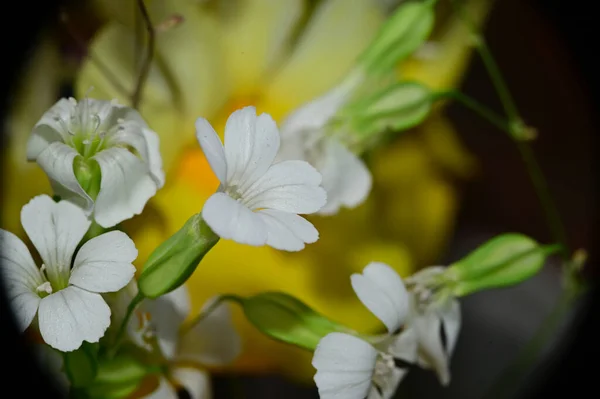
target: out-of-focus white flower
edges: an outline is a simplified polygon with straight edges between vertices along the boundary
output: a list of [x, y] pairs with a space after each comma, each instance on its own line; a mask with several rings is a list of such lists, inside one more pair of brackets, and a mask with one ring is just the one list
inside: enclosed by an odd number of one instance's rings
[[413, 330], [417, 341], [418, 349], [418, 363], [421, 367], [435, 370], [441, 383], [446, 386], [450, 381], [449, 362], [457, 341], [461, 323], [460, 305], [457, 299], [447, 294], [443, 289], [443, 283], [439, 278], [446, 268], [439, 266], [425, 268], [405, 280], [410, 289], [410, 311], [406, 327]]
[[110, 324], [110, 309], [100, 294], [116, 291], [127, 285], [136, 271], [132, 263], [137, 256], [137, 250], [132, 240], [124, 232], [112, 231], [98, 236], [88, 241], [78, 250], [74, 260], [75, 250], [91, 224], [81, 208], [67, 201], [55, 202], [46, 194], [34, 198], [21, 209], [21, 222], [25, 231], [37, 250], [43, 262], [42, 267], [38, 268], [25, 244], [16, 235], [0, 229], [1, 251], [1, 265], [10, 303], [16, 317], [18, 325], [22, 331], [26, 329], [37, 313], [40, 333], [46, 343], [60, 351], [71, 351], [80, 347], [83, 341], [98, 342]]
[[353, 208], [359, 205], [368, 197], [372, 184], [372, 176], [363, 161], [328, 132], [329, 124], [339, 109], [347, 103], [362, 80], [362, 74], [351, 74], [344, 82], [319, 98], [302, 106], [293, 112], [286, 118], [281, 127], [282, 141], [281, 159], [304, 159], [320, 171], [323, 176], [322, 184], [327, 193], [327, 204], [318, 212], [323, 215], [331, 215], [337, 213], [341, 207]]
[[[132, 319], [128, 327], [129, 336], [133, 342], [149, 350], [153, 347], [148, 342], [155, 341], [162, 354], [170, 363], [168, 370], [168, 378], [161, 376], [157, 389], [145, 398], [164, 399], [178, 399], [177, 390], [168, 380], [174, 381], [187, 392], [192, 399], [211, 399], [210, 377], [204, 369], [205, 366], [220, 366], [232, 362], [241, 352], [241, 340], [234, 328], [229, 309], [224, 303], [220, 305], [190, 328], [182, 331], [182, 324], [190, 312], [190, 300], [186, 287], [182, 286], [177, 289], [154, 300], [145, 301], [136, 312], [137, 319]], [[211, 305], [210, 300], [203, 309]]]
[[391, 267], [382, 263], [373, 262], [363, 269], [363, 274], [355, 274], [351, 276], [352, 287], [363, 304], [386, 325], [389, 334], [374, 340], [370, 343], [359, 337], [341, 333], [330, 333], [319, 342], [313, 358], [313, 366], [318, 370], [314, 378], [321, 398], [376, 399], [390, 399], [407, 371], [407, 366], [416, 360], [416, 342], [413, 330], [398, 332], [408, 314], [408, 295], [401, 279]]
[[111, 102], [86, 98], [78, 102], [72, 98], [63, 98], [48, 110], [35, 126], [27, 144], [27, 159], [38, 163], [48, 176], [55, 194], [82, 207], [88, 215], [92, 214], [98, 224], [106, 228], [111, 227], [142, 212], [146, 203], [163, 185], [165, 180], [159, 148], [158, 134], [149, 129], [138, 113], [134, 109]]
[[267, 114], [256, 115], [255, 107], [246, 107], [231, 114], [226, 123], [224, 146], [210, 124], [204, 118], [198, 118], [196, 125], [197, 138], [213, 171], [221, 183], [218, 191], [207, 200], [202, 211], [202, 217], [214, 232], [221, 237], [254, 246], [268, 245], [277, 249], [295, 251], [303, 249], [306, 243], [314, 243], [318, 238], [318, 233], [314, 226], [297, 214], [310, 214], [319, 210], [326, 202], [326, 191], [320, 186], [322, 179], [321, 174], [305, 161], [291, 160], [273, 163], [281, 145], [279, 132], [273, 119]]

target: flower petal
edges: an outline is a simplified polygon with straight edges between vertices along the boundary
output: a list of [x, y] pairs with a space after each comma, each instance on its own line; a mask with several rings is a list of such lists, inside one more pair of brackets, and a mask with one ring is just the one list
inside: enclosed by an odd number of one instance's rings
[[205, 203], [202, 212], [202, 217], [213, 231], [222, 238], [231, 239], [239, 243], [256, 246], [266, 245], [267, 237], [267, 232], [266, 227], [261, 217], [254, 213], [244, 205], [228, 196], [227, 194], [218, 192], [212, 195]]
[[297, 251], [301, 250], [305, 247], [305, 243], [313, 243], [317, 241], [319, 237], [319, 233], [313, 225], [305, 219], [297, 214], [278, 211], [265, 209], [257, 212], [265, 223], [268, 236], [267, 241], [267, 245], [280, 250], [293, 251]]
[[221, 183], [226, 183], [227, 175], [227, 163], [223, 146], [217, 134], [208, 121], [203, 118], [198, 118], [195, 123], [196, 133], [196, 137], [201, 147], [203, 152], [211, 167], [211, 168]]
[[268, 0], [243, 0], [236, 3], [225, 2], [217, 8], [222, 12], [222, 26], [220, 26], [224, 63], [230, 77], [230, 84], [236, 91], [233, 95], [246, 95], [260, 89], [265, 80], [270, 78], [273, 69], [284, 54], [285, 50], [301, 19], [305, 8], [305, 3], [300, 0], [279, 0], [275, 2]]
[[21, 209], [21, 221], [25, 231], [40, 255], [47, 269], [46, 272], [51, 282], [58, 281], [66, 281], [69, 275], [72, 257], [76, 248], [88, 229], [91, 223], [80, 208], [67, 201], [56, 202], [47, 195], [41, 195], [34, 198]]
[[[227, 304], [222, 303], [209, 314], [197, 323], [186, 333], [181, 338], [181, 343], [180, 350], [177, 356], [178, 360], [191, 360], [207, 366], [220, 366], [225, 365], [233, 361], [241, 353], [241, 340], [232, 322], [230, 309]], [[202, 310], [208, 309], [214, 302], [218, 298], [212, 298], [207, 301]]]
[[446, 335], [448, 356], [451, 356], [454, 350], [456, 343], [457, 342], [461, 324], [461, 316], [460, 305], [457, 300], [452, 300], [445, 305], [440, 311], [440, 315], [443, 323]]
[[179, 345], [179, 329], [183, 322], [190, 312], [191, 306], [189, 295], [186, 287], [183, 285], [173, 291], [154, 300], [148, 300], [143, 303], [143, 309], [150, 312], [151, 322], [156, 330], [156, 336], [163, 355], [168, 359], [174, 359]]
[[64, 352], [72, 351], [79, 348], [84, 340], [93, 343], [97, 342], [104, 334], [110, 323], [110, 309], [100, 294], [89, 292], [76, 287], [70, 286], [42, 299], [39, 307], [38, 316], [40, 332], [45, 342], [54, 348]]
[[179, 397], [173, 386], [171, 384], [165, 377], [161, 376], [159, 378], [159, 384], [157, 388], [153, 392], [148, 395], [143, 396], [142, 399], [178, 399]]
[[70, 201], [82, 208], [87, 214], [91, 213], [93, 206], [93, 201], [80, 185], [75, 175], [73, 165], [75, 158], [80, 155], [72, 148], [60, 142], [53, 142], [37, 156], [37, 163], [44, 171], [48, 177], [55, 194], [61, 197], [61, 199]]
[[317, 211], [326, 203], [326, 194], [324, 189], [319, 186], [321, 179], [320, 173], [307, 162], [297, 160], [280, 162], [270, 167], [268, 171], [244, 194], [244, 202], [251, 209], [263, 208], [303, 214], [309, 214]]
[[64, 142], [69, 133], [65, 129], [64, 122], [69, 122], [71, 116], [74, 112], [76, 103], [73, 99], [69, 99], [61, 98], [47, 111], [43, 115], [34, 127], [27, 143], [27, 161], [36, 161], [38, 156], [52, 143], [57, 142]]
[[177, 367], [172, 370], [172, 377], [184, 388], [188, 395], [183, 397], [194, 399], [208, 399], [212, 398], [211, 380], [210, 375], [206, 372], [192, 368], [182, 367]]
[[146, 203], [156, 192], [158, 187], [151, 175], [147, 164], [126, 149], [113, 147], [99, 152], [93, 157], [99, 164], [101, 171], [101, 188], [96, 201], [94, 218], [99, 225], [106, 228], [111, 227], [142, 212]]
[[132, 263], [136, 259], [138, 252], [132, 240], [124, 233], [120, 231], [110, 231], [88, 241], [81, 247], [76, 256], [70, 278], [69, 283], [89, 291], [98, 293], [115, 292], [126, 286], [132, 278], [135, 272], [135, 268]]
[[366, 397], [371, 387], [371, 380], [375, 367], [378, 352], [368, 343], [356, 337], [342, 333], [330, 333], [321, 339], [314, 353], [312, 364], [317, 370], [314, 379], [319, 391], [320, 399], [338, 398], [351, 399], [362, 399]]
[[68, 397], [70, 385], [70, 382], [63, 369], [64, 362], [62, 354], [44, 343], [38, 343], [34, 345], [33, 352], [38, 361], [42, 367], [42, 370], [49, 375], [47, 375], [55, 386], [64, 397]]
[[128, 110], [127, 107], [121, 106], [111, 113], [113, 115], [131, 118], [119, 124], [122, 128], [113, 133], [109, 139], [110, 145], [124, 145], [133, 147], [139, 153], [141, 158], [147, 163], [151, 174], [158, 188], [163, 187], [165, 180], [165, 174], [162, 168], [162, 160], [160, 152], [159, 139], [157, 133], [147, 127], [145, 123], [135, 110]]
[[409, 301], [408, 295], [402, 280], [396, 272], [389, 266], [385, 264], [377, 262], [373, 262], [365, 267], [362, 274], [353, 274], [351, 277], [351, 283], [354, 290], [361, 302], [376, 316], [385, 324], [390, 333], [397, 331], [404, 321], [408, 313]]
[[23, 242], [14, 234], [0, 228], [0, 272], [11, 308], [16, 319], [16, 324], [21, 332], [25, 330], [31, 323], [38, 309], [40, 298], [35, 289], [40, 286], [44, 281], [40, 273], [33, 260], [29, 251]]
[[323, 165], [319, 169], [323, 176], [323, 186], [327, 193], [327, 203], [324, 207], [320, 209], [319, 213], [325, 215], [329, 215], [337, 213], [342, 206], [353, 208], [365, 201], [372, 187], [372, 177], [370, 172], [361, 159], [335, 140], [327, 140], [325, 146], [324, 161]]
[[226, 122], [225, 133], [224, 150], [227, 162], [227, 184], [238, 186], [241, 192], [252, 184], [266, 172], [272, 164], [279, 149], [280, 141], [279, 132], [276, 124], [269, 114], [262, 114], [257, 117], [255, 107], [244, 107], [232, 113]]

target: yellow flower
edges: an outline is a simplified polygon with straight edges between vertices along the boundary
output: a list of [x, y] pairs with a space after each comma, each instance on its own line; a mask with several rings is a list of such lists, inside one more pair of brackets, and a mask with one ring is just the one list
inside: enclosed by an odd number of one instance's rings
[[[148, 2], [151, 20], [157, 25], [175, 15], [183, 15], [184, 23], [157, 34], [156, 52], [139, 110], [152, 129], [159, 132], [167, 177], [166, 186], [149, 202], [143, 214], [124, 224], [139, 250], [138, 268], [156, 246], [181, 227], [192, 214], [200, 211], [205, 200], [214, 192], [218, 184], [194, 139], [194, 120], [200, 116], [209, 119], [221, 135], [225, 119], [235, 109], [252, 104], [261, 112], [267, 112], [280, 122], [291, 110], [331, 89], [352, 68], [354, 60], [373, 37], [385, 16], [377, 0], [325, 0], [318, 2], [295, 0], [245, 0], [227, 1], [157, 0]], [[310, 219], [320, 231], [321, 240], [298, 253], [286, 254], [267, 247], [255, 248], [221, 240], [205, 258], [188, 283], [196, 313], [207, 298], [220, 293], [247, 295], [267, 290], [281, 290], [298, 297], [317, 310], [355, 328], [379, 329], [379, 324], [353, 295], [348, 277], [371, 261], [381, 261], [393, 266], [404, 277], [420, 265], [434, 261], [443, 248], [454, 221], [458, 196], [451, 179], [469, 175], [473, 161], [460, 145], [449, 122], [437, 113], [418, 129], [367, 155], [367, 160], [374, 173], [374, 188], [368, 201], [355, 210], [345, 210], [333, 217]], [[134, 20], [135, 1], [102, 0], [108, 22], [95, 36], [90, 48], [102, 65], [90, 60], [84, 63], [75, 86], [79, 97], [93, 87], [92, 98], [115, 99], [127, 104], [134, 89], [138, 68], [132, 67], [144, 54], [136, 54]], [[298, 378], [309, 378], [315, 373], [310, 364], [311, 354], [266, 339], [249, 324], [238, 310], [233, 316], [244, 340], [244, 354], [232, 367], [248, 372], [280, 371]], [[466, 34], [456, 19], [449, 18], [438, 31], [439, 56], [429, 60], [412, 59], [401, 69], [402, 76], [413, 77], [437, 88], [453, 86], [462, 73], [470, 50]], [[11, 208], [4, 214], [11, 215], [32, 196], [31, 190], [21, 192], [13, 185], [8, 195]], [[45, 177], [28, 188], [48, 192]], [[25, 151], [16, 144], [23, 138], [13, 140], [10, 151]], [[11, 177], [17, 183], [24, 175], [16, 173]]]

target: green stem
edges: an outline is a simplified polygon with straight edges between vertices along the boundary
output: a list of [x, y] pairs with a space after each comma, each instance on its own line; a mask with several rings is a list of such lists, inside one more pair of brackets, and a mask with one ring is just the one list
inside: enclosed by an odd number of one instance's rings
[[443, 91], [434, 94], [431, 99], [433, 101], [448, 98], [455, 100], [459, 102], [476, 113], [502, 131], [510, 133], [510, 128], [509, 124], [505, 119], [471, 97], [459, 91]]
[[115, 339], [114, 344], [109, 353], [109, 358], [115, 355], [119, 348], [125, 335], [129, 321], [135, 309], [145, 298], [139, 291], [138, 293], [132, 300], [128, 306], [127, 311], [120, 326]]
[[144, 3], [144, 0], [136, 0], [144, 21], [148, 35], [148, 46], [145, 60], [142, 66], [132, 98], [132, 107], [137, 109], [139, 106], [143, 87], [149, 75], [155, 48], [155, 31], [153, 26], [147, 9]]
[[566, 234], [558, 211], [548, 187], [546, 180], [532, 151], [528, 144], [523, 141], [524, 125], [508, 88], [497, 64], [488, 47], [484, 38], [478, 31], [476, 27], [469, 18], [464, 9], [459, 9], [464, 22], [470, 30], [473, 37], [475, 47], [481, 58], [500, 99], [508, 120], [509, 134], [511, 138], [515, 143], [525, 166], [539, 201], [543, 209], [547, 224], [556, 242], [562, 244], [563, 250], [561, 254], [564, 260], [568, 260], [571, 251], [567, 241]]
[[180, 336], [186, 333], [190, 330], [197, 324], [212, 313], [222, 302], [228, 301], [240, 304], [245, 300], [241, 297], [233, 294], [225, 294], [217, 297], [214, 301], [207, 309], [203, 311], [190, 322], [185, 324], [181, 326], [180, 331]]

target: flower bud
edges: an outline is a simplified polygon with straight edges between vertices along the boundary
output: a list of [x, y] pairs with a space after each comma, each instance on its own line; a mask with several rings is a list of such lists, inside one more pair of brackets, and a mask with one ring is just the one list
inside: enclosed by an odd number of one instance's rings
[[219, 238], [202, 219], [201, 214], [196, 214], [189, 219], [181, 229], [155, 249], [145, 264], [138, 280], [138, 286], [140, 294], [147, 298], [155, 298], [172, 291], [182, 285], [195, 270], [197, 266], [205, 255], [217, 242]]
[[339, 116], [349, 124], [351, 131], [355, 132], [359, 137], [354, 139], [360, 142], [375, 140], [375, 135], [389, 131], [401, 131], [417, 125], [425, 119], [431, 110], [431, 92], [427, 87], [417, 82], [399, 82], [382, 90], [378, 91], [367, 97], [351, 103], [339, 112]]
[[434, 21], [434, 1], [412, 1], [399, 6], [396, 12], [383, 24], [374, 40], [363, 54], [359, 57], [359, 62], [368, 73], [376, 74], [391, 71], [397, 63], [406, 58], [423, 44], [429, 35], [433, 27]]
[[348, 332], [347, 328], [326, 318], [296, 298], [287, 294], [279, 292], [268, 292], [241, 299], [240, 303], [247, 318], [256, 328], [266, 335], [274, 339], [313, 351], [322, 337], [332, 332]]
[[534, 240], [524, 235], [515, 233], [508, 233], [496, 237], [483, 244], [464, 258], [452, 264], [444, 273], [445, 277], [455, 282], [452, 291], [455, 296], [462, 296], [486, 289], [503, 287], [517, 284], [535, 275], [545, 263], [547, 257], [559, 249], [557, 245], [547, 246], [541, 246]]
[[64, 353], [64, 369], [67, 376], [73, 387], [77, 388], [87, 385], [93, 381], [96, 376], [98, 368], [97, 358], [98, 348], [98, 344], [92, 344], [84, 341], [81, 347], [74, 351]]
[[94, 381], [85, 391], [88, 397], [93, 398], [102, 398], [107, 399], [127, 397], [137, 390], [140, 383], [145, 376], [149, 374], [148, 368], [143, 364], [130, 355], [121, 355], [115, 358], [106, 358], [98, 364], [98, 371]]

